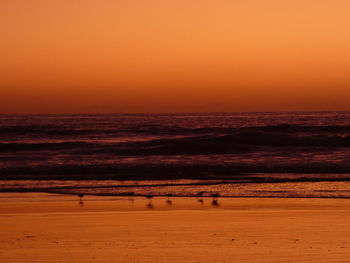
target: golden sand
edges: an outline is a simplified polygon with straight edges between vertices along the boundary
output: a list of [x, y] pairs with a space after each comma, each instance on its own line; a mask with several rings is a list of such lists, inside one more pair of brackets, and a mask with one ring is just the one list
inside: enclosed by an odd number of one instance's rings
[[144, 198], [83, 197], [83, 204], [79, 204], [79, 198], [74, 196], [42, 194], [0, 194], [0, 262], [350, 262], [350, 200], [336, 199], [219, 199], [219, 206], [212, 206], [210, 198], [204, 200], [204, 204], [195, 198], [172, 198], [170, 203], [166, 198], [153, 198], [150, 209], [147, 205], [149, 201]]

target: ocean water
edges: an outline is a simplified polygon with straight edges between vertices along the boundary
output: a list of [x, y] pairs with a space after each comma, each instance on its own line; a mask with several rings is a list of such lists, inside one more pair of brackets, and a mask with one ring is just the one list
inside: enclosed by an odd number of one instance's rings
[[331, 197], [350, 198], [350, 112], [267, 112], [262, 113], [150, 114], [63, 115], [0, 115], [0, 192], [46, 192], [75, 194], [80, 193], [102, 195], [154, 195], [195, 196], [201, 191], [205, 197], [217, 192], [220, 196], [235, 197]]

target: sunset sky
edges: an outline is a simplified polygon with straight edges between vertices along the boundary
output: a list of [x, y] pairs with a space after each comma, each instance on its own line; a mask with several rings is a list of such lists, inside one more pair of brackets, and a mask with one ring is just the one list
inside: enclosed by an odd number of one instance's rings
[[350, 1], [344, 0], [125, 0], [0, 0], [0, 113], [96, 113], [131, 112], [199, 112], [222, 111], [326, 110], [350, 110]]

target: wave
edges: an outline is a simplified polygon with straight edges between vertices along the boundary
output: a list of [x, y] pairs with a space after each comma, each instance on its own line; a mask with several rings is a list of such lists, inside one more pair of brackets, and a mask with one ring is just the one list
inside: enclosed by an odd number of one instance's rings
[[265, 151], [269, 148], [287, 148], [303, 147], [311, 149], [314, 148], [327, 148], [350, 147], [350, 134], [340, 135], [314, 134], [295, 134], [261, 130], [239, 130], [228, 135], [201, 135], [179, 138], [175, 137], [162, 139], [160, 138], [147, 141], [115, 142], [105, 142], [97, 140], [83, 141], [71, 141], [55, 142], [33, 143], [20, 142], [8, 143], [0, 143], [0, 152], [36, 151], [47, 150], [53, 150], [67, 152], [76, 152], [82, 154], [101, 153], [105, 153], [117, 155], [168, 155], [223, 154], [247, 152], [261, 151]]
[[12, 143], [0, 143], [0, 152], [8, 152], [27, 151], [50, 150], [54, 149], [57, 150], [62, 150], [76, 148], [80, 148], [85, 147], [92, 144], [85, 142], [77, 141], [75, 142], [61, 142], [55, 143], [57, 142], [47, 143], [16, 143], [18, 142]]
[[[5, 180], [31, 179], [35, 180], [39, 179], [46, 180], [134, 180], [147, 179], [151, 180], [190, 179], [209, 179], [213, 180], [224, 179], [246, 180], [248, 175], [260, 173], [270, 174], [270, 177], [276, 179], [272, 174], [306, 174], [305, 178], [297, 178], [301, 181], [314, 180], [313, 176], [306, 176], [309, 174], [350, 174], [350, 166], [349, 162], [337, 163], [313, 162], [295, 163], [288, 162], [282, 163], [278, 162], [274, 162], [253, 164], [241, 164], [237, 163], [216, 165], [218, 164], [168, 164], [170, 163], [156, 165], [152, 164], [77, 164], [54, 165], [44, 164], [34, 166], [14, 166], [2, 168], [0, 179]], [[266, 177], [256, 177], [255, 181], [266, 181]], [[320, 176], [325, 179], [329, 177]], [[249, 180], [253, 179], [249, 176]]]
[[[280, 114], [253, 114], [185, 115], [178, 116], [164, 115], [136, 115], [28, 116], [5, 118], [0, 118], [0, 190], [17, 191], [7, 184], [9, 180], [15, 181], [20, 191], [61, 191], [120, 195], [127, 192], [151, 193], [156, 188], [165, 188], [164, 193], [176, 188], [174, 195], [192, 194], [194, 187], [198, 192], [204, 191], [203, 186], [223, 192], [228, 187], [232, 189], [225, 194], [232, 195], [243, 184], [253, 186], [248, 195], [273, 195], [284, 196], [289, 183], [299, 186], [290, 189], [290, 195], [295, 197], [295, 191], [308, 188], [310, 184], [318, 184], [312, 194], [317, 197], [323, 186], [316, 183], [326, 181], [330, 184], [327, 194], [334, 190], [340, 195], [344, 189], [343, 184], [350, 184], [350, 113]], [[219, 185], [191, 185], [137, 186], [138, 182], [145, 180], [175, 180], [178, 179], [203, 180], [213, 181], [217, 179], [224, 182]], [[131, 180], [137, 181], [133, 187], [114, 187], [102, 180], [124, 181]], [[61, 190], [52, 180], [64, 182], [75, 180], [80, 182]], [[33, 189], [20, 183], [23, 180], [33, 180]], [[53, 187], [42, 185], [39, 180], [48, 180]], [[83, 182], [90, 182], [91, 187], [82, 187]], [[254, 188], [254, 184], [264, 184], [264, 187]], [[286, 184], [278, 188], [274, 188], [277, 183]], [[237, 196], [245, 193], [237, 191]], [[339, 185], [337, 189], [333, 188], [334, 184]], [[284, 176], [290, 173], [294, 176]], [[272, 189], [266, 189], [273, 184]]]
[[30, 124], [26, 125], [10, 125], [0, 126], [0, 136], [15, 135], [29, 135], [33, 136], [37, 135], [56, 136], [96, 135], [120, 135], [147, 134], [156, 135], [167, 134], [171, 135], [184, 134], [230, 134], [230, 133], [247, 131], [254, 132], [281, 132], [294, 133], [298, 132], [319, 133], [338, 133], [336, 132], [345, 133], [343, 132], [350, 133], [350, 125], [336, 125], [314, 126], [306, 125], [286, 124], [254, 126], [232, 127], [196, 127], [176, 125], [154, 125], [148, 124], [119, 126], [115, 124], [113, 125], [103, 125], [92, 127], [88, 126], [76, 125], [67, 126], [57, 125]]

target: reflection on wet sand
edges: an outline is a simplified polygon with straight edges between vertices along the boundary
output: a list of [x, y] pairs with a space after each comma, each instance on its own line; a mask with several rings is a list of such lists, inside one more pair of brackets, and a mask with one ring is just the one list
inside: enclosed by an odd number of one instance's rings
[[[198, 208], [196, 201], [200, 204], [201, 208], [205, 208], [204, 201], [204, 199], [209, 199], [210, 197], [191, 197], [185, 198], [177, 197], [173, 197], [181, 201], [176, 203], [180, 206], [173, 206], [174, 204], [172, 198], [171, 200], [172, 194], [168, 194], [165, 196], [161, 196], [157, 197], [155, 202], [153, 195], [147, 195], [143, 197], [147, 199], [145, 206], [148, 209], [153, 209], [156, 207], [155, 204], [156, 203], [159, 210], [172, 208], [176, 210], [182, 207], [186, 207], [194, 209]], [[121, 196], [123, 197], [115, 198], [114, 202], [115, 206], [114, 210], [118, 211], [120, 207], [122, 207], [128, 210], [140, 210], [140, 205], [142, 201], [142, 197], [137, 197], [133, 196], [131, 197], [125, 196]], [[96, 202], [96, 199], [99, 199], [99, 197], [87, 196], [84, 202], [81, 196], [78, 203], [80, 207], [84, 207], [84, 204], [87, 203], [90, 205]], [[221, 207], [221, 203], [219, 203], [219, 194], [212, 194], [212, 199], [210, 203], [211, 207], [217, 208]], [[160, 201], [165, 199], [165, 205]], [[208, 205], [206, 208], [209, 208]], [[128, 203], [127, 205], [126, 200]]]

